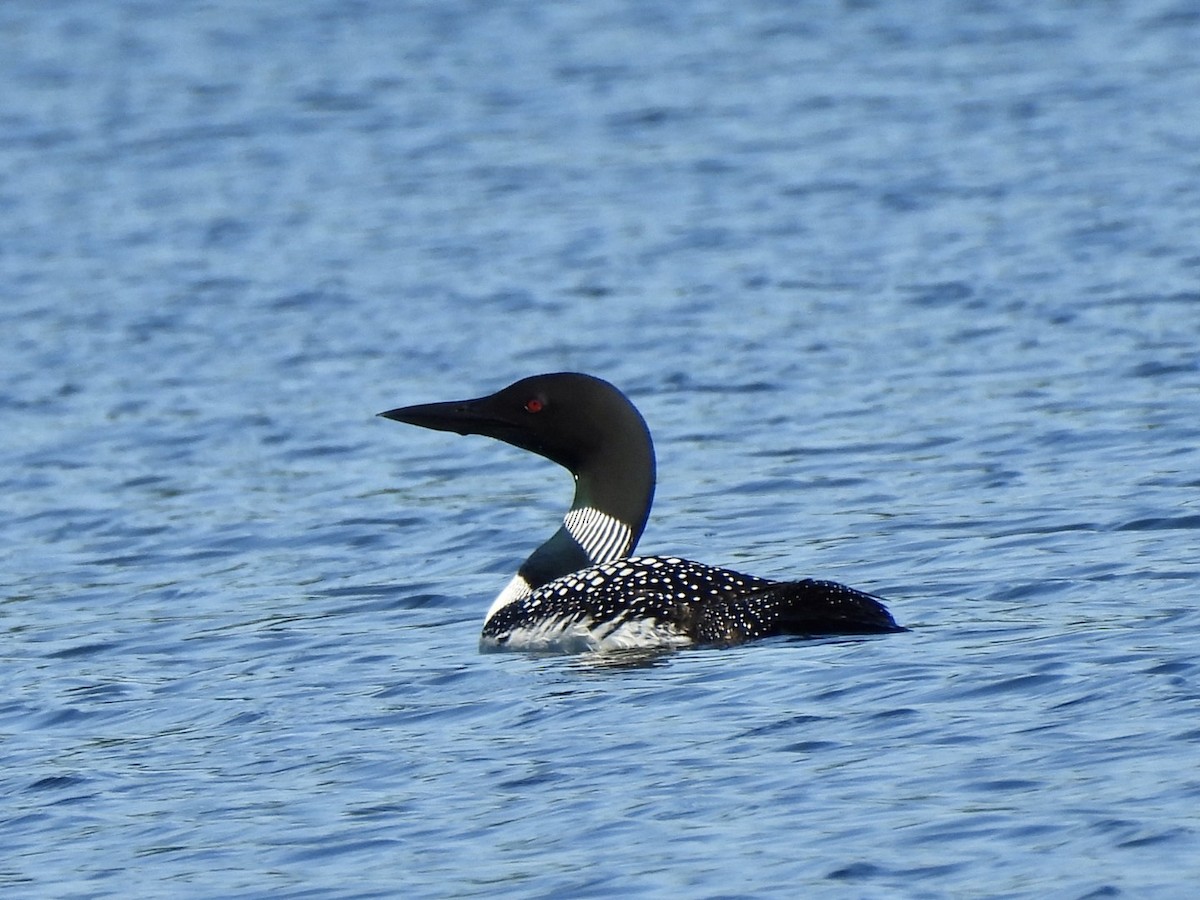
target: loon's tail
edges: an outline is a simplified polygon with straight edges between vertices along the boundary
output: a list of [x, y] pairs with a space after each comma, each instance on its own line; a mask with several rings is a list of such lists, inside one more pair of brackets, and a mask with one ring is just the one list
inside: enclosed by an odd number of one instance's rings
[[835, 582], [807, 579], [794, 582], [779, 582], [749, 594], [716, 600], [703, 606], [693, 624], [693, 639], [702, 644], [730, 645], [760, 638], [779, 635], [820, 636], [901, 632], [907, 629], [897, 625], [880, 598]]

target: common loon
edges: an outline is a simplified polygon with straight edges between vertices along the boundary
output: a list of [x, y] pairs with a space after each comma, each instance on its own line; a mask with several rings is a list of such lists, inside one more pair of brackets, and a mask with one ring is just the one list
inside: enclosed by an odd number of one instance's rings
[[565, 652], [706, 645], [725, 646], [782, 634], [811, 636], [902, 632], [878, 597], [827, 580], [773, 581], [675, 557], [630, 557], [647, 522], [655, 486], [655, 458], [649, 430], [637, 409], [618, 389], [600, 378], [578, 373], [554, 373], [527, 377], [491, 395], [470, 400], [408, 406], [379, 413], [386, 418], [434, 430], [489, 436], [538, 454], [567, 468], [575, 477], [575, 499], [560, 528], [525, 561], [485, 615], [480, 649], [556, 650]]

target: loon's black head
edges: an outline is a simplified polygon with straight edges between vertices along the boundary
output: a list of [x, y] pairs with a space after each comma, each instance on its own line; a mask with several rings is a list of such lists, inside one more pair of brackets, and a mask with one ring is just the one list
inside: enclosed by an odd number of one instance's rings
[[[398, 408], [379, 414], [390, 419], [436, 430], [489, 436], [546, 457], [572, 471], [577, 482], [572, 510], [592, 508], [618, 520], [630, 531], [628, 551], [632, 551], [647, 521], [655, 486], [655, 458], [649, 431], [639, 412], [621, 392], [604, 380], [580, 373], [555, 373], [527, 377], [489, 396], [463, 401], [433, 403]], [[579, 567], [577, 559], [554, 548], [553, 539], [526, 562], [523, 573], [533, 578], [541, 565], [545, 577], [556, 577]], [[549, 558], [553, 565], [542, 565]]]
[[642, 445], [649, 453], [652, 468], [653, 458], [648, 430], [639, 412], [621, 392], [604, 380], [581, 373], [554, 373], [527, 377], [489, 396], [469, 400], [423, 404], [394, 409], [381, 413], [385, 418], [436, 430], [485, 435], [544, 456], [578, 475], [601, 464], [645, 464], [644, 459], [620, 459]]

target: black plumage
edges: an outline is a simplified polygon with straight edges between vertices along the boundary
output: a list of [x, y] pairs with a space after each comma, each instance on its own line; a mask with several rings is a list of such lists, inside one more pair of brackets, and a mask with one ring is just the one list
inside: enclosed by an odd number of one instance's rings
[[560, 529], [532, 553], [488, 611], [480, 643], [486, 649], [609, 649], [733, 644], [779, 634], [810, 636], [902, 632], [878, 597], [826, 580], [775, 581], [672, 557], [631, 557], [650, 512], [655, 484], [655, 459], [649, 430], [639, 412], [619, 390], [601, 379], [578, 373], [556, 373], [525, 378], [489, 396], [471, 400], [425, 404], [394, 409], [381, 416], [435, 430], [487, 435], [546, 457], [572, 471], [576, 482], [575, 499]]
[[587, 649], [634, 646], [638, 641], [702, 645], [725, 646], [782, 634], [811, 636], [900, 631], [878, 597], [829, 581], [808, 579], [789, 582], [775, 581], [674, 557], [633, 557], [587, 568], [555, 580], [500, 608], [484, 625], [483, 642], [500, 648], [513, 641], [532, 648], [575, 643]]

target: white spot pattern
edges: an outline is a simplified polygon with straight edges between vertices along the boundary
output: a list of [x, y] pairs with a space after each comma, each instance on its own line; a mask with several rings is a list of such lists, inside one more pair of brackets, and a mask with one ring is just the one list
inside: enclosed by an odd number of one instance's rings
[[806, 635], [875, 633], [899, 630], [877, 597], [832, 582], [811, 580], [778, 582], [677, 558], [631, 557], [580, 570], [499, 605], [495, 604], [484, 625], [481, 648], [568, 652], [639, 648], [667, 648], [696, 644], [727, 645], [778, 634]]

